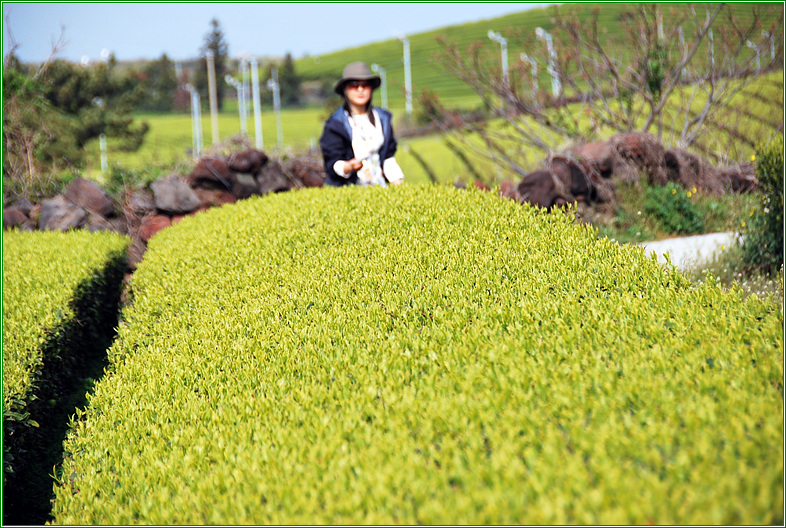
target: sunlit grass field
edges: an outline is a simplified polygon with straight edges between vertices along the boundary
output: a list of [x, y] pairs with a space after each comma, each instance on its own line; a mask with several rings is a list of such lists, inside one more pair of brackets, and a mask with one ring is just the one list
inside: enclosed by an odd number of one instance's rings
[[[783, 127], [783, 72], [779, 71], [763, 75], [736, 97], [729, 106], [707, 122], [702, 135], [693, 151], [714, 163], [746, 161], [755, 151], [756, 143], [767, 139]], [[483, 148], [479, 140], [469, 140], [474, 149], [463, 149], [472, 169], [447, 146], [446, 136], [439, 134], [415, 137], [403, 137], [399, 134], [399, 150], [397, 158], [409, 182], [418, 183], [430, 181], [429, 170], [440, 183], [468, 182], [476, 178], [473, 173], [479, 174], [486, 183], [498, 183], [511, 177], [477, 153]], [[149, 122], [150, 130], [139, 152], [121, 152], [109, 144], [108, 164], [134, 169], [153, 166], [162, 168], [187, 165], [194, 160], [192, 122], [190, 114], [140, 114], [137, 119]], [[315, 107], [281, 110], [281, 132], [273, 109], [262, 107], [262, 149], [273, 157], [283, 158], [311, 153], [318, 156], [318, 143], [323, 124], [330, 111], [329, 107]], [[241, 136], [241, 124], [236, 101], [228, 100], [218, 117], [219, 143]], [[511, 142], [511, 148], [520, 150], [526, 158], [525, 166], [534, 170], [545, 153]], [[89, 157], [87, 172], [100, 178], [100, 156], [98, 142], [88, 145]], [[209, 112], [202, 112], [203, 155], [212, 148], [212, 122]], [[253, 111], [248, 111], [246, 140], [250, 146], [257, 146]], [[392, 108], [396, 130], [404, 130], [407, 118], [404, 106]], [[664, 134], [664, 144], [674, 144], [675, 138]], [[470, 106], [472, 98], [464, 98], [463, 103]], [[492, 126], [503, 127], [502, 122]]]
[[[114, 149], [111, 141], [108, 146], [107, 160], [110, 166], [138, 169], [151, 166], [160, 167], [186, 166], [194, 160], [192, 121], [190, 114], [138, 114], [137, 119], [148, 122], [150, 130], [141, 149], [136, 152], [124, 152]], [[280, 147], [278, 121], [272, 109], [263, 107], [261, 122], [262, 128], [262, 149], [272, 157], [281, 158], [312, 153], [318, 156], [318, 144], [324, 122], [328, 115], [328, 109], [322, 106], [298, 109], [282, 109], [281, 115]], [[440, 181], [452, 181], [462, 179], [467, 170], [463, 162], [446, 146], [442, 137], [437, 134], [428, 137], [410, 138], [399, 138], [399, 151], [396, 157], [410, 182], [417, 183], [430, 181], [426, 171], [410, 152], [410, 148], [423, 158]], [[232, 139], [244, 139], [252, 147], [258, 147], [253, 112], [248, 113], [245, 139], [242, 132], [236, 101], [228, 101], [225, 108], [218, 116], [219, 144]], [[101, 166], [99, 145], [97, 141], [88, 146], [88, 162], [87, 173], [100, 179]], [[202, 155], [208, 154], [213, 146], [212, 135], [212, 121], [208, 112], [203, 112], [201, 121], [203, 142]], [[404, 107], [391, 109], [400, 123], [406, 114]], [[477, 161], [482, 166], [490, 166]]]

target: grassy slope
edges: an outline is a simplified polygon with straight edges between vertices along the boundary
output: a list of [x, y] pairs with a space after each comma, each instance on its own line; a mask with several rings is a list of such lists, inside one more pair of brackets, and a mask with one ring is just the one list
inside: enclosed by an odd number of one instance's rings
[[[520, 53], [540, 44], [534, 38], [534, 29], [541, 26], [550, 31], [553, 25], [546, 9], [535, 9], [494, 19], [454, 26], [410, 36], [413, 91], [416, 96], [424, 88], [437, 92], [445, 104], [461, 107], [477, 107], [480, 103], [470, 90], [435, 61], [434, 56], [441, 49], [436, 36], [444, 35], [463, 49], [477, 41], [487, 48], [489, 60], [498, 61], [499, 48], [485, 35], [490, 28], [509, 38], [509, 56], [512, 64]], [[752, 155], [755, 142], [766, 138], [778, 127], [782, 127], [783, 103], [783, 72], [770, 75], [731, 106], [724, 115], [709, 122], [706, 136], [699, 143], [697, 152], [706, 157], [721, 154], [731, 160], [743, 160]], [[404, 76], [401, 41], [393, 39], [321, 56], [298, 59], [295, 68], [304, 79], [332, 82], [347, 63], [358, 60], [376, 63], [387, 70], [389, 105], [401, 127], [405, 115], [403, 90]], [[188, 160], [192, 142], [190, 116], [186, 115], [141, 115], [151, 126], [149, 137], [138, 153], [116, 152], [110, 144], [109, 162], [127, 167], [139, 168], [149, 164], [166, 165]], [[327, 112], [325, 107], [282, 110], [282, 133], [285, 150], [302, 151], [316, 144]], [[445, 146], [441, 135], [432, 137], [401, 140], [402, 146], [408, 145], [428, 162], [440, 181], [469, 180], [469, 172], [461, 161]], [[616, 38], [622, 29], [618, 22], [624, 4], [602, 4], [598, 23], [607, 29], [608, 39]], [[227, 101], [226, 108], [219, 117], [220, 140], [226, 139], [241, 132], [235, 101]], [[264, 108], [262, 119], [264, 149], [277, 155], [277, 124], [271, 108]], [[428, 181], [426, 172], [414, 157], [402, 149], [398, 157], [410, 182]], [[101, 168], [97, 142], [90, 146], [89, 172], [96, 175]], [[475, 158], [476, 170], [491, 180], [502, 179], [489, 164]], [[210, 115], [204, 111], [202, 121], [204, 144], [208, 147], [212, 142]], [[548, 73], [541, 67], [539, 77], [544, 90], [549, 86]], [[247, 124], [251, 142], [255, 141], [253, 114]], [[741, 3], [731, 6], [740, 15], [750, 9]], [[532, 153], [533, 159], [543, 157], [538, 153]]]
[[[477, 106], [479, 102], [472, 92], [435, 60], [435, 55], [443, 50], [438, 38], [443, 37], [464, 50], [477, 42], [488, 50], [488, 59], [495, 65], [499, 60], [499, 46], [487, 37], [488, 30], [494, 30], [508, 39], [508, 56], [511, 67], [518, 62], [521, 52], [534, 56], [545, 54], [545, 45], [534, 36], [536, 28], [541, 27], [556, 36], [553, 7], [534, 9], [487, 20], [452, 26], [409, 36], [412, 85], [414, 97], [426, 88], [437, 93], [446, 104], [457, 106]], [[369, 63], [376, 63], [385, 68], [389, 89], [389, 100], [392, 107], [404, 107], [404, 86], [405, 78], [402, 43], [396, 38], [324, 55], [300, 59], [295, 62], [296, 69], [303, 78], [309, 80], [317, 79], [333, 82], [346, 64], [359, 60]], [[580, 18], [588, 19], [595, 8], [599, 9], [597, 20], [605, 38], [612, 42], [622, 40], [624, 29], [623, 14], [632, 8], [624, 3], [605, 3], [601, 4], [568, 6], [561, 8], [565, 13], [577, 8]], [[742, 20], [750, 15], [750, 5], [732, 3], [731, 11]], [[547, 89], [550, 85], [550, 77], [545, 68], [541, 67], [538, 72], [541, 89]], [[664, 9], [665, 16], [677, 16], [686, 6], [672, 5]], [[778, 10], [778, 4], [771, 4], [767, 9]]]

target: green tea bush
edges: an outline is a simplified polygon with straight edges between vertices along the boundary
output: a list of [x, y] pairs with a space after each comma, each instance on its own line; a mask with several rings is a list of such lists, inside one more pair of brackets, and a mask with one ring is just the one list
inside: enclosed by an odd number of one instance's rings
[[[67, 233], [44, 231], [31, 232], [9, 231], [3, 234], [3, 403], [4, 421], [9, 415], [23, 411], [24, 402], [36, 385], [36, 378], [43, 360], [39, 353], [46, 340], [74, 315], [73, 301], [92, 280], [100, 277], [109, 263], [123, 269], [116, 259], [124, 256], [129, 239], [113, 234], [99, 232], [75, 231]], [[120, 283], [105, 286], [119, 289]], [[88, 325], [89, 321], [82, 321], [81, 325]]]
[[783, 318], [778, 306], [709, 284], [696, 289], [674, 267], [665, 268], [639, 248], [597, 239], [595, 232], [560, 211], [548, 213], [485, 193], [435, 186], [406, 185], [395, 188], [310, 189], [256, 198], [189, 217], [154, 237], [132, 281], [133, 297], [110, 353], [111, 365], [72, 427], [53, 509], [56, 524], [757, 524], [783, 521]]
[[769, 142], [758, 146], [756, 160], [756, 174], [761, 191], [762, 201], [759, 207], [751, 213], [750, 221], [748, 222], [743, 245], [743, 255], [746, 263], [770, 273], [779, 270], [783, 264], [783, 151], [784, 147], [783, 136], [779, 136]]
[[[101, 343], [105, 354], [107, 340], [117, 323], [118, 305], [123, 274], [126, 269], [127, 238], [115, 234], [80, 231], [66, 233], [45, 231], [31, 232], [8, 231], [3, 234], [2, 338], [3, 342], [3, 433], [4, 461], [3, 470], [4, 522], [28, 524], [34, 514], [39, 521], [46, 512], [32, 512], [42, 504], [48, 512], [52, 481], [48, 476], [57, 460], [55, 451], [62, 451], [62, 432], [73, 409], [61, 408], [71, 400], [74, 386], [87, 362], [97, 353], [93, 344]], [[59, 426], [60, 441], [51, 438]]]
[[704, 229], [702, 218], [691, 199], [695, 191], [687, 190], [673, 182], [669, 182], [664, 186], [652, 186], [647, 189], [646, 194], [645, 211], [655, 217], [661, 224], [666, 232], [670, 234], [691, 234], [702, 233]]

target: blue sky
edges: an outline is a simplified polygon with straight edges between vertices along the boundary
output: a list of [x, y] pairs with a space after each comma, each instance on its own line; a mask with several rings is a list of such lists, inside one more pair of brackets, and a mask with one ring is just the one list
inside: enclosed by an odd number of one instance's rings
[[94, 62], [110, 51], [120, 60], [157, 59], [165, 52], [174, 61], [197, 57], [212, 18], [217, 18], [228, 43], [230, 55], [234, 57], [244, 53], [256, 56], [279, 56], [290, 52], [296, 59], [306, 54], [318, 55], [368, 43], [431, 30], [449, 25], [482, 20], [546, 5], [542, 3], [510, 2], [491, 3], [479, 2], [366, 2], [212, 3], [186, 2], [175, 3], [117, 2], [82, 3], [78, 2], [3, 2], [3, 56], [9, 51], [9, 27], [17, 47], [17, 55], [22, 61], [39, 62], [47, 59], [64, 26], [65, 47], [57, 57], [75, 61], [87, 58]]

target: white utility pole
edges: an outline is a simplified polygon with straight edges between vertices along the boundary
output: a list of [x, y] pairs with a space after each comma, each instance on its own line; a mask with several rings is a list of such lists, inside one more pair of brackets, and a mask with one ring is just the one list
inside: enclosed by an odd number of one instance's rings
[[247, 135], [245, 116], [245, 103], [242, 83], [236, 80], [230, 75], [225, 75], [225, 81], [236, 89], [237, 93], [238, 107], [240, 124], [241, 132], [244, 136]]
[[255, 139], [256, 147], [259, 151], [263, 149], [263, 141], [261, 115], [260, 94], [258, 68], [258, 63], [256, 58], [252, 58], [250, 63], [251, 67], [253, 100], [253, 106], [255, 122]]
[[208, 79], [210, 108], [212, 129], [212, 143], [216, 145], [219, 141], [218, 114], [217, 103], [217, 90], [215, 74], [215, 60], [212, 52], [208, 51], [206, 54]]
[[501, 50], [502, 73], [503, 77], [504, 86], [507, 87], [509, 82], [508, 73], [507, 39], [503, 38], [499, 33], [489, 30], [488, 33], [488, 37], [492, 40], [500, 44]]
[[278, 146], [279, 150], [283, 150], [283, 133], [281, 117], [280, 96], [280, 86], [278, 78], [277, 68], [273, 67], [271, 73], [271, 79], [268, 80], [267, 86], [273, 93], [273, 103], [276, 120]]
[[371, 70], [379, 74], [381, 79], [382, 97], [382, 107], [386, 109], [388, 108], [387, 88], [386, 77], [386, 70], [377, 64], [371, 64]]
[[528, 62], [531, 66], [532, 86], [532, 90], [533, 94], [537, 94], [538, 90], [537, 65], [536, 60], [524, 53], [520, 53], [520, 58], [524, 61]]
[[775, 60], [775, 45], [774, 40], [769, 32], [763, 30], [762, 32], [762, 36], [766, 38], [770, 42], [771, 60]]
[[404, 54], [405, 78], [406, 111], [411, 118], [412, 112], [412, 99], [411, 76], [410, 53], [410, 46], [409, 39], [405, 36], [398, 38], [403, 42]]
[[543, 28], [539, 27], [536, 30], [536, 35], [538, 39], [546, 41], [549, 57], [549, 65], [548, 70], [552, 77], [552, 92], [555, 97], [557, 97], [561, 91], [561, 81], [560, 81], [557, 69], [557, 60], [556, 53], [553, 46], [553, 40], [551, 34], [547, 33]]
[[244, 97], [243, 120], [244, 118], [244, 129], [248, 129], [246, 125], [249, 111], [250, 99], [250, 90], [249, 67], [249, 62], [247, 57], [245, 54], [240, 61], [240, 70], [242, 86]]
[[108, 169], [107, 154], [106, 134], [101, 133], [99, 137], [99, 141], [101, 153], [101, 169], [103, 173], [106, 173]]
[[656, 15], [657, 25], [658, 38], [659, 42], [664, 42], [664, 34], [663, 21], [662, 12], [660, 8], [661, 7], [657, 7]]
[[[684, 31], [680, 25], [678, 28], [678, 34], [680, 42], [680, 51], [681, 55], [685, 56], [685, 42]], [[686, 77], [686, 68], [682, 68], [680, 75], [681, 79]]]
[[192, 154], [196, 158], [201, 155], [202, 138], [201, 117], [201, 103], [199, 94], [197, 89], [190, 84], [186, 84], [185, 87], [191, 95], [192, 130], [193, 145]]
[[756, 54], [757, 68], [757, 72], [760, 72], [761, 68], [760, 55], [760, 48], [753, 43], [752, 41], [748, 40], [747, 42], [747, 46], [755, 50]]
[[[102, 173], [106, 173], [108, 169], [107, 156], [107, 152], [106, 135], [102, 132], [99, 136], [100, 156]], [[104, 100], [100, 97], [96, 97], [92, 100], [92, 104], [102, 109], [104, 108], [105, 104]]]

